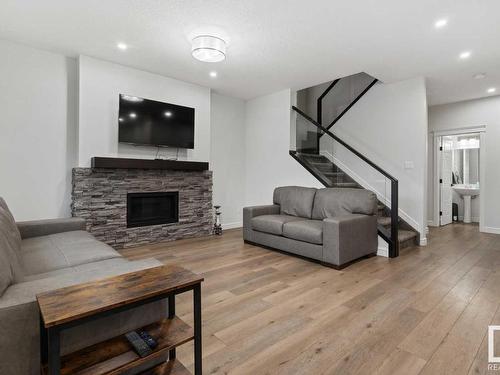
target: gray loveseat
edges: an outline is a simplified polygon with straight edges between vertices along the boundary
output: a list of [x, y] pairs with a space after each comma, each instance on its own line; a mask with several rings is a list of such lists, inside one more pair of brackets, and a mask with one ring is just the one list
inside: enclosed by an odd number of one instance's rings
[[373, 192], [363, 189], [329, 188], [320, 189], [292, 186], [275, 188], [273, 198], [273, 205], [245, 207], [243, 211], [243, 218], [244, 240], [250, 243], [262, 245], [316, 260], [335, 268], [340, 268], [359, 258], [376, 253], [378, 245], [377, 228], [377, 197]]
[[[93, 236], [86, 232], [84, 220], [76, 218], [35, 221], [16, 223], [4, 200], [0, 197], [0, 375], [11, 375], [40, 374], [39, 315], [36, 294], [63, 287], [162, 265], [156, 259], [149, 259], [138, 261], [128, 261], [110, 247], [96, 240]], [[165, 316], [167, 309], [165, 302], [161, 301], [85, 324], [62, 332], [61, 341], [61, 353], [65, 354], [118, 335], [158, 320]]]

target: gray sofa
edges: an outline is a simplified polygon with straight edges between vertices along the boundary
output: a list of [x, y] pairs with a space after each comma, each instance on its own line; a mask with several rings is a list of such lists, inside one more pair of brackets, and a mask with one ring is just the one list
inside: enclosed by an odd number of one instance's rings
[[335, 268], [341, 268], [359, 258], [376, 253], [378, 245], [377, 228], [377, 197], [373, 192], [363, 189], [329, 188], [320, 189], [292, 186], [275, 188], [273, 196], [273, 205], [245, 207], [243, 213], [244, 241], [284, 251], [316, 260]]
[[[93, 236], [86, 232], [84, 220], [76, 218], [33, 221], [16, 223], [4, 200], [0, 197], [0, 374], [9, 375], [40, 374], [39, 313], [35, 295], [42, 292], [116, 275], [158, 266], [162, 264], [153, 258], [139, 261], [128, 261], [110, 247], [96, 240]], [[118, 335], [158, 320], [165, 316], [167, 309], [165, 301], [157, 302], [126, 312], [111, 316], [63, 331], [61, 337], [61, 353], [65, 354]]]

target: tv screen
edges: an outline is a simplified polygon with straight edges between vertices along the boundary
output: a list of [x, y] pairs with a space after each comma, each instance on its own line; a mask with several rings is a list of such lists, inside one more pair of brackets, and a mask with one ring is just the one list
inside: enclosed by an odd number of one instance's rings
[[120, 94], [119, 99], [119, 142], [140, 145], [149, 145], [193, 149], [194, 147], [194, 127], [195, 109], [178, 105], [150, 100], [124, 94]]

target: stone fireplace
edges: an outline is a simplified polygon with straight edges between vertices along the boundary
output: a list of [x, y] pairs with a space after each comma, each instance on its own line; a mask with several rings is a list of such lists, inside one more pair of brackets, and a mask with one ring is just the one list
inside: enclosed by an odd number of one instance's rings
[[117, 249], [121, 248], [201, 236], [210, 234], [213, 226], [212, 205], [212, 172], [207, 170], [198, 171], [154, 169], [94, 168], [74, 168], [72, 172], [72, 216], [86, 218], [88, 231], [98, 239]]

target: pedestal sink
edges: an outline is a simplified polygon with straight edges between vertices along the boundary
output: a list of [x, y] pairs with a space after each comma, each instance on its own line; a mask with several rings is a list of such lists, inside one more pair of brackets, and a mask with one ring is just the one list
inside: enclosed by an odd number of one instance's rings
[[457, 185], [453, 185], [452, 187], [457, 193], [461, 195], [464, 201], [464, 223], [471, 223], [471, 201], [472, 197], [478, 196], [480, 191], [479, 186], [477, 185], [471, 185], [459, 184]]

